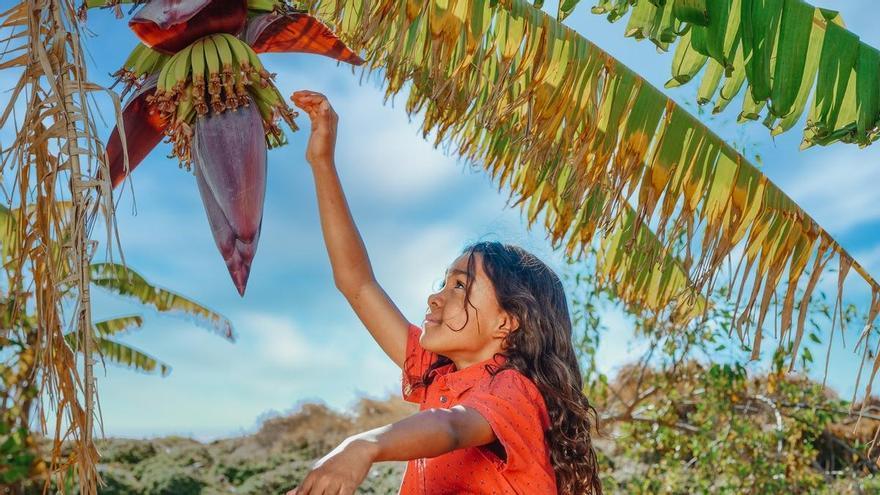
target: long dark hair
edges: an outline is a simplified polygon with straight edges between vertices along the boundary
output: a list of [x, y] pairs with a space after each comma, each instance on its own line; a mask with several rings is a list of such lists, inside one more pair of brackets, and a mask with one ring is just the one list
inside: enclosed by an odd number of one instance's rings
[[[503, 354], [508, 358], [505, 364], [492, 370], [494, 375], [505, 369], [515, 369], [533, 381], [544, 398], [550, 418], [550, 429], [546, 432], [550, 453], [550, 459], [556, 474], [558, 491], [565, 495], [602, 494], [602, 489], [598, 474], [597, 458], [592, 443], [591, 431], [598, 426], [598, 415], [583, 392], [583, 381], [572, 343], [572, 324], [562, 283], [557, 275], [538, 258], [520, 247], [496, 242], [478, 242], [465, 248], [462, 254], [468, 254], [468, 274], [475, 274], [476, 252], [482, 255], [483, 268], [494, 287], [500, 308], [519, 319], [519, 329], [509, 333], [505, 340]], [[441, 355], [427, 370], [421, 381], [424, 387], [431, 382], [431, 370], [452, 362]], [[468, 284], [465, 297], [465, 306], [470, 305], [469, 295], [472, 284]]]

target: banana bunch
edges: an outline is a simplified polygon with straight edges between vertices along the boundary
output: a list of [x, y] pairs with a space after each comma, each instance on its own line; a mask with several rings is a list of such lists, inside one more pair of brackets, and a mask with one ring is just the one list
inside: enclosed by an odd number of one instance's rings
[[198, 116], [236, 110], [242, 106], [247, 106], [253, 101], [257, 106], [263, 121], [268, 147], [275, 147], [285, 143], [284, 134], [277, 125], [277, 120], [282, 119], [294, 130], [298, 129], [294, 121], [296, 114], [286, 103], [272, 81], [273, 75], [266, 71], [254, 50], [239, 38], [227, 33], [215, 33], [199, 39], [170, 57], [159, 70], [156, 92], [147, 100], [156, 107], [168, 125], [166, 132], [173, 144], [172, 156], [178, 157], [182, 167], [189, 169], [192, 158], [190, 148], [193, 121]]
[[139, 43], [131, 52], [122, 67], [112, 75], [125, 84], [124, 94], [133, 86], [139, 86], [147, 77], [161, 69], [165, 63], [169, 60], [170, 56], [161, 53], [141, 43]]

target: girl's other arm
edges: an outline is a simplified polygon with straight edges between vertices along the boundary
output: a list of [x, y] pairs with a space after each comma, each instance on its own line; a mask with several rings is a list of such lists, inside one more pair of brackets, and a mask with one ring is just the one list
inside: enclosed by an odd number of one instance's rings
[[402, 369], [409, 323], [375, 279], [369, 258], [361, 237], [353, 220], [335, 168], [334, 153], [338, 117], [324, 95], [310, 91], [296, 91], [292, 97], [294, 103], [309, 115], [311, 122], [311, 132], [306, 153], [306, 158], [312, 169], [315, 182], [322, 232], [331, 263], [335, 285], [345, 297], [357, 315], [383, 350]]
[[435, 457], [454, 450], [488, 444], [494, 441], [496, 437], [490, 425], [484, 417], [474, 409], [459, 405], [448, 409], [428, 409], [395, 423], [374, 429], [354, 436], [351, 441], [364, 443], [367, 450], [371, 451], [374, 462], [389, 461], [399, 461]]
[[305, 478], [302, 485], [287, 494], [302, 495], [327, 493], [348, 495], [353, 493], [363, 480], [374, 462], [394, 460], [408, 460], [435, 457], [454, 450], [488, 444], [495, 441], [496, 437], [489, 423], [476, 410], [462, 406], [455, 406], [449, 409], [429, 409], [392, 424], [371, 430], [346, 439], [343, 443], [316, 463], [314, 468]]

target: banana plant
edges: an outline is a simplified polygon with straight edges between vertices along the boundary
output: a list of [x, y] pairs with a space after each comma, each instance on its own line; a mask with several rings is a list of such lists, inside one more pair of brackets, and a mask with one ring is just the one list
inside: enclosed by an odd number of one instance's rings
[[[141, 41], [115, 75], [124, 86], [123, 93], [136, 89], [123, 110], [124, 133], [114, 128], [106, 146], [112, 186], [116, 187], [165, 136], [172, 144], [172, 156], [177, 157], [180, 166], [193, 171], [216, 244], [239, 294], [243, 297], [260, 236], [265, 191], [267, 150], [285, 144], [286, 139], [277, 122], [282, 119], [295, 132], [295, 113], [280, 94], [257, 54], [269, 52], [302, 52], [327, 56], [356, 66], [364, 62], [324, 24], [316, 18], [279, 0], [151, 0], [135, 12], [128, 25]], [[88, 0], [87, 7], [118, 7], [119, 1]]]
[[[28, 289], [17, 272], [23, 255], [16, 240], [21, 234], [22, 226], [32, 221], [38, 209], [34, 204], [24, 208], [10, 209], [0, 205], [0, 271], [6, 278], [0, 294], [0, 329], [7, 331], [0, 333], [0, 406], [1, 423], [5, 422], [18, 427], [13, 433], [26, 442], [33, 442], [29, 427], [34, 404], [45, 391], [38, 383], [47, 379], [44, 374], [39, 380], [33, 377], [45, 372], [38, 366], [39, 340], [47, 327], [33, 307], [40, 304], [39, 295]], [[93, 263], [88, 268], [92, 284], [162, 313], [185, 315], [213, 330], [226, 340], [234, 342], [235, 338], [232, 326], [228, 319], [193, 300], [152, 284], [131, 268], [118, 263]], [[168, 364], [120, 340], [125, 332], [142, 326], [143, 318], [139, 315], [128, 315], [96, 322], [90, 325], [92, 343], [105, 361], [137, 371], [165, 376], [172, 370]], [[89, 328], [65, 331], [55, 353], [65, 356], [86, 353], [82, 346], [82, 336], [78, 333]], [[38, 458], [24, 456], [15, 468], [18, 476], [44, 474], [50, 464]], [[62, 273], [60, 278], [67, 281], [58, 287], [60, 296], [65, 297], [78, 288]], [[73, 203], [58, 201], [55, 206], [62, 216], [72, 216], [74, 209]], [[46, 249], [50, 257], [57, 258], [65, 243], [48, 244]], [[17, 478], [8, 476], [6, 482], [15, 482]]]
[[[167, 376], [172, 368], [167, 364], [141, 351], [111, 338], [114, 336], [142, 326], [143, 320], [139, 315], [128, 315], [107, 320], [98, 321], [93, 324], [93, 331], [96, 335], [95, 342], [100, 351], [100, 355], [110, 362], [143, 372], [152, 373], [157, 371], [163, 376]], [[73, 347], [77, 345], [76, 334], [68, 333], [64, 337], [69, 346]]]
[[[91, 283], [111, 293], [118, 295], [161, 313], [184, 315], [212, 330], [223, 338], [231, 342], [235, 342], [235, 334], [230, 321], [220, 314], [185, 296], [157, 286], [126, 265], [112, 262], [93, 263], [89, 266]], [[95, 322], [92, 328], [101, 355], [110, 362], [148, 373], [157, 372], [164, 376], [170, 372], [171, 366], [143, 352], [115, 339], [126, 331], [143, 326], [143, 318], [139, 315], [128, 315]], [[18, 215], [29, 213], [0, 206], [0, 255], [5, 262], [20, 255], [12, 241], [18, 234]], [[21, 321], [9, 321], [8, 304], [3, 304], [0, 313], [0, 328], [18, 328], [26, 333], [25, 343], [30, 344], [39, 327], [35, 315], [25, 315]], [[70, 348], [77, 349], [79, 345], [78, 338], [75, 332], [70, 331], [63, 335]], [[10, 298], [0, 293], [0, 301], [11, 300], [23, 304], [21, 296]], [[70, 214], [72, 209], [69, 203], [59, 203], [60, 208]], [[8, 263], [4, 262], [2, 269], [8, 270]]]

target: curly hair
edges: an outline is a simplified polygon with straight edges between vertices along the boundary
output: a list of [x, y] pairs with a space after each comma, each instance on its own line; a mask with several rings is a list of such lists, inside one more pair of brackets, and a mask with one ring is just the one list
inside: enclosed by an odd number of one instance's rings
[[[515, 369], [534, 382], [544, 398], [550, 418], [550, 428], [546, 432], [551, 462], [556, 473], [558, 492], [565, 495], [601, 495], [602, 489], [598, 474], [598, 461], [592, 442], [591, 432], [598, 429], [598, 415], [583, 392], [583, 381], [572, 342], [572, 324], [562, 283], [557, 275], [536, 256], [517, 246], [490, 241], [474, 243], [461, 252], [468, 255], [468, 273], [475, 273], [476, 253], [481, 253], [483, 268], [493, 285], [500, 308], [519, 319], [519, 329], [506, 335], [502, 353], [507, 359], [503, 366], [495, 366], [490, 371], [494, 375], [506, 369]], [[441, 355], [428, 369], [416, 386], [427, 386], [432, 380], [430, 371], [453, 362]], [[465, 305], [472, 305], [469, 300], [471, 284], [467, 285]]]

